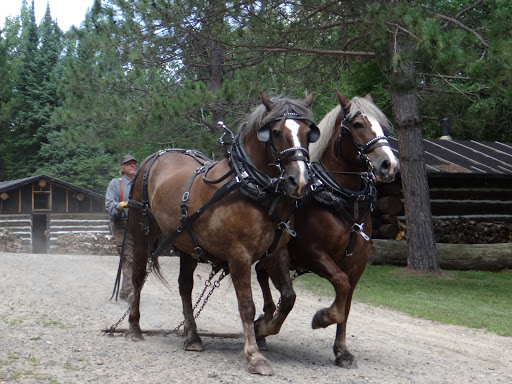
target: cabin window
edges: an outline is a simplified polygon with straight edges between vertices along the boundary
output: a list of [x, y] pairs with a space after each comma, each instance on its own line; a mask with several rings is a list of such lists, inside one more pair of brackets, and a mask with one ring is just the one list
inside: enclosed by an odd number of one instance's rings
[[49, 211], [50, 209], [50, 193], [44, 191], [40, 192], [38, 191], [34, 191], [34, 198], [33, 202], [34, 206], [34, 211]]

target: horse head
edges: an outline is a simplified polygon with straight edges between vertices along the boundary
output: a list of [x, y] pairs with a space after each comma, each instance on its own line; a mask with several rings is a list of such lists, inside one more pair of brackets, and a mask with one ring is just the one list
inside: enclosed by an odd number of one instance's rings
[[399, 168], [399, 164], [398, 160], [393, 153], [386, 137], [392, 133], [393, 128], [390, 122], [374, 103], [369, 93], [364, 98], [356, 97], [349, 101], [337, 91], [336, 91], [341, 110], [341, 114], [339, 118], [340, 127], [338, 136], [340, 156], [342, 156], [344, 148], [352, 146], [357, 152], [359, 158], [366, 156], [369, 158], [375, 170], [375, 174], [378, 180], [385, 182], [392, 182]]
[[268, 98], [264, 93], [260, 92], [262, 104], [253, 111], [248, 120], [239, 130], [239, 135], [245, 146], [250, 157], [258, 170], [273, 178], [279, 178], [279, 188], [290, 197], [297, 199], [304, 197], [307, 191], [310, 182], [309, 171], [309, 155], [308, 146], [319, 138], [320, 133], [313, 121], [311, 107], [314, 97], [313, 93], [306, 97], [304, 101], [293, 100], [284, 98]]

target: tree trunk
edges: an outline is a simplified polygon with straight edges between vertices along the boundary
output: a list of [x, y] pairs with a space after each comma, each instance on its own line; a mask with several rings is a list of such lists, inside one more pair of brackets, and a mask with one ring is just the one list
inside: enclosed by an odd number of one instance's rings
[[[225, 50], [221, 47], [219, 42], [215, 39], [212, 39], [211, 43], [210, 58], [210, 88], [213, 93], [217, 91], [222, 87], [224, 78], [224, 58]], [[221, 105], [217, 105], [212, 108], [212, 121], [213, 129], [217, 128], [218, 121], [224, 121], [226, 112], [224, 107]]]
[[424, 271], [434, 271], [440, 269], [436, 247], [429, 196], [429, 190], [426, 172], [419, 101], [415, 90], [416, 86], [416, 75], [413, 60], [413, 47], [409, 41], [397, 31], [395, 34], [390, 34], [390, 52], [392, 60], [392, 100], [394, 117], [396, 122], [398, 138], [398, 145], [407, 232], [408, 253], [407, 262], [408, 268]]

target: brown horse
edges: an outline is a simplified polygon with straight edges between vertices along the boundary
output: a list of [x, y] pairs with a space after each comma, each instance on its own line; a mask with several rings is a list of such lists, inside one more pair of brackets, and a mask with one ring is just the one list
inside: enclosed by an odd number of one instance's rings
[[[289, 244], [288, 249], [292, 270], [313, 272], [329, 281], [335, 290], [335, 299], [331, 306], [317, 311], [312, 322], [312, 329], [323, 328], [337, 323], [336, 339], [334, 343], [335, 363], [343, 367], [356, 366], [353, 355], [346, 348], [346, 326], [354, 289], [365, 268], [370, 247], [370, 235], [372, 231], [371, 214], [376, 197], [375, 186], [375, 176], [385, 182], [392, 182], [398, 167], [398, 161], [392, 152], [385, 136], [392, 132], [392, 127], [385, 115], [377, 108], [369, 95], [349, 101], [337, 92], [339, 103], [319, 124], [321, 135], [318, 141], [310, 146], [313, 176], [312, 197], [304, 202], [295, 214], [295, 230], [297, 235]], [[268, 282], [268, 275], [274, 280], [279, 278], [258, 262], [256, 269], [264, 297], [264, 313], [257, 321], [266, 321], [274, 315], [275, 307]], [[257, 334], [258, 343], [262, 349], [266, 348], [265, 338]]]
[[[281, 98], [269, 99], [261, 92], [262, 104], [250, 114], [246, 123], [241, 126], [232, 146], [229, 157], [219, 162], [213, 162], [198, 152], [187, 150], [172, 150], [162, 151], [147, 158], [139, 167], [132, 190], [131, 205], [140, 209], [130, 209], [130, 229], [134, 243], [133, 283], [135, 294], [129, 317], [130, 326], [126, 336], [134, 340], [143, 339], [139, 321], [140, 292], [149, 266], [158, 270], [157, 251], [164, 245], [158, 243], [162, 235], [168, 239], [163, 242], [180, 252], [179, 288], [184, 312], [185, 350], [204, 351], [194, 318], [191, 297], [193, 286], [193, 274], [199, 259], [207, 260], [217, 269], [230, 273], [237, 297], [244, 333], [244, 350], [248, 363], [249, 372], [265, 375], [274, 374], [271, 365], [261, 353], [256, 343], [254, 327], [255, 311], [251, 287], [251, 265], [259, 260], [273, 270], [281, 270], [279, 279], [292, 289], [286, 262], [278, 259], [288, 257], [280, 251], [286, 246], [292, 231], [289, 225], [290, 212], [297, 199], [303, 197], [310, 185], [308, 144], [318, 139], [318, 129], [314, 124], [311, 109], [313, 93], [303, 101]], [[290, 294], [278, 318], [285, 318], [292, 306], [296, 296]]]

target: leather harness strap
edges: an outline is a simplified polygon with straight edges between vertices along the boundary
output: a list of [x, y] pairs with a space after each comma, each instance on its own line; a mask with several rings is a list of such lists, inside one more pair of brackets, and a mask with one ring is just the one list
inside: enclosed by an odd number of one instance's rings
[[[277, 223], [274, 239], [266, 253], [267, 256], [274, 252], [283, 232], [286, 231], [295, 237], [295, 232], [289, 228], [289, 219], [295, 207], [291, 210], [286, 222], [281, 219], [275, 210], [276, 203], [285, 195], [277, 190], [279, 179], [273, 179], [258, 171], [246, 153], [243, 144], [237, 142], [233, 147], [230, 161], [231, 169], [217, 180], [210, 180], [206, 178], [208, 171], [217, 164], [198, 151], [177, 149], [171, 149], [157, 152], [143, 162], [139, 170], [147, 163], [143, 175], [142, 188], [143, 198], [141, 202], [131, 199], [131, 191], [128, 206], [143, 210], [145, 232], [148, 238], [148, 245], [150, 252], [150, 261], [151, 265], [159, 255], [172, 245], [174, 239], [186, 229], [194, 243], [198, 258], [203, 261], [218, 264], [212, 257], [202, 250], [192, 230], [191, 224], [209, 208], [237, 188], [246, 196], [257, 201], [267, 209], [270, 216]], [[157, 223], [149, 207], [148, 188], [148, 178], [150, 170], [156, 159], [167, 152], [176, 152], [190, 156], [198, 161], [200, 165], [191, 176], [188, 182], [182, 198], [180, 226], [162, 241], [156, 250], [150, 232], [150, 221]], [[188, 212], [188, 203], [191, 187], [194, 180], [200, 173], [204, 173], [203, 181], [210, 184], [216, 184], [231, 176], [233, 177], [215, 192], [211, 199], [189, 217]], [[138, 170], [134, 177], [134, 182], [138, 175]]]
[[119, 179], [119, 186], [120, 190], [119, 195], [119, 201], [122, 202], [123, 200], [123, 181], [122, 177], [120, 178]]
[[[366, 157], [366, 155], [361, 155], [361, 160], [366, 171], [360, 173], [362, 180], [362, 187], [360, 191], [352, 191], [342, 187], [331, 177], [321, 162], [315, 162], [310, 165], [314, 176], [313, 189], [313, 198], [319, 202], [330, 207], [348, 223], [351, 228], [351, 231], [348, 245], [344, 255], [348, 257], [352, 256], [357, 238], [360, 233], [367, 241], [369, 238], [363, 231], [364, 222], [368, 215], [373, 211], [377, 197], [377, 191], [375, 185], [375, 178], [370, 161]], [[364, 214], [360, 217], [359, 210], [359, 205], [361, 202], [368, 208]], [[345, 207], [354, 207], [354, 214], [350, 215]]]

